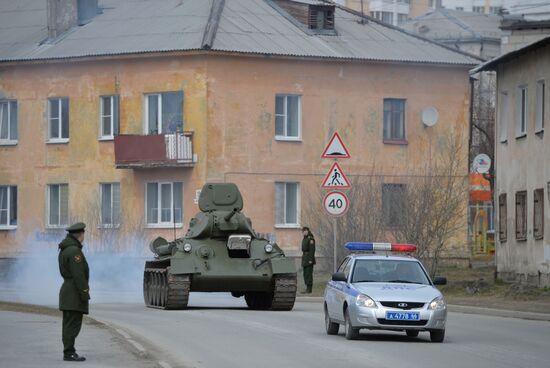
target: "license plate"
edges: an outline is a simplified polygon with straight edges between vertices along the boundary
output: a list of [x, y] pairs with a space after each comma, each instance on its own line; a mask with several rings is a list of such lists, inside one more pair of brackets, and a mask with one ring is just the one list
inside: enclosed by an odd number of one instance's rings
[[416, 321], [420, 320], [420, 314], [417, 312], [386, 312], [386, 319], [389, 320], [395, 320], [412, 321]]

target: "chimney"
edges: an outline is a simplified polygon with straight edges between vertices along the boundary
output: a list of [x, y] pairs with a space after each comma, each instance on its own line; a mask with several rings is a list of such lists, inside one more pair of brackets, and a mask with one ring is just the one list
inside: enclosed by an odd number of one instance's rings
[[71, 28], [77, 25], [83, 25], [89, 22], [94, 16], [98, 14], [98, 0], [47, 0], [47, 15], [48, 39], [54, 39]]

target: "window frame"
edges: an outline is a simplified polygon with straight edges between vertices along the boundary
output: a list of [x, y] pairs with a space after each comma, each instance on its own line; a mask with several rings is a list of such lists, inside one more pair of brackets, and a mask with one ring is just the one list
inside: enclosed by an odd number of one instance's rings
[[[145, 227], [148, 228], [168, 229], [175, 228], [182, 228], [184, 220], [184, 186], [183, 182], [177, 181], [149, 181], [145, 183], [145, 204], [144, 208], [145, 214]], [[156, 184], [157, 190], [157, 223], [149, 223], [147, 214], [148, 208], [148, 192], [147, 188], [149, 184]], [[161, 210], [162, 208], [161, 202], [162, 204], [162, 185], [167, 185], [165, 184], [169, 184], [171, 188], [171, 205], [170, 209], [171, 213], [171, 222], [161, 222], [162, 216]], [[174, 195], [174, 184], [177, 183], [181, 184], [181, 197], [182, 201], [181, 206], [181, 222], [174, 223], [175, 212]]]
[[[120, 206], [121, 202], [120, 198], [121, 194], [120, 189], [120, 182], [99, 182], [100, 192], [100, 208], [99, 213], [100, 215], [99, 228], [110, 229], [116, 229], [120, 228], [120, 215], [121, 211]], [[103, 218], [103, 191], [105, 185], [109, 185], [111, 187], [110, 204], [111, 219], [111, 223], [104, 223]], [[112, 220], [115, 218], [114, 197], [113, 189], [115, 186], [118, 187], [118, 195], [119, 199], [118, 208], [118, 213], [116, 217], [119, 221], [116, 223]]]
[[516, 139], [526, 137], [527, 133], [528, 121], [528, 85], [522, 85], [518, 87], [516, 110]]
[[[120, 124], [120, 102], [119, 95], [103, 95], [99, 96], [100, 102], [99, 125], [99, 141], [110, 141], [115, 139], [113, 138], [119, 134]], [[104, 123], [103, 119], [109, 117], [110, 117], [110, 124], [111, 134], [109, 135], [105, 134], [104, 129]], [[110, 110], [111, 114], [108, 115], [104, 113], [104, 99], [109, 98], [110, 102]]]
[[[275, 181], [275, 204], [274, 208], [275, 212], [275, 221], [274, 227], [283, 229], [286, 228], [292, 229], [296, 228], [300, 228], [301, 210], [301, 190], [300, 182], [292, 181]], [[287, 184], [296, 184], [296, 223], [290, 223], [286, 222], [287, 200]], [[277, 223], [278, 217], [276, 212], [277, 206], [276, 204], [278, 199], [277, 196], [277, 190], [276, 186], [282, 184], [284, 189], [282, 193], [283, 199], [283, 205], [281, 209], [283, 212], [283, 223]]]
[[[18, 216], [17, 218], [18, 210], [18, 190], [16, 185], [0, 185], [0, 188], [4, 188], [7, 190], [7, 194], [6, 199], [7, 197], [6, 218], [7, 222], [4, 224], [0, 223], [0, 231], [7, 230], [16, 230], [18, 226]], [[10, 219], [13, 211], [16, 215], [15, 220], [15, 225], [10, 224]], [[15, 212], [11, 205], [12, 202], [11, 199], [15, 190]], [[1, 207], [0, 211], [2, 211]]]
[[[406, 119], [407, 103], [407, 99], [403, 98], [383, 98], [383, 112], [382, 117], [383, 123], [382, 127], [383, 139], [383, 144], [401, 144], [405, 145], [408, 144], [407, 139]], [[393, 114], [396, 110], [391, 109], [389, 110], [390, 120], [388, 121], [389, 127], [387, 130], [390, 134], [387, 138], [385, 134], [386, 130], [386, 102], [390, 102], [392, 107], [394, 101], [399, 101], [403, 103], [402, 116], [402, 120], [400, 123], [402, 124], [403, 136], [402, 138], [395, 138], [393, 132], [393, 122], [392, 118]]]
[[538, 188], [533, 190], [533, 236], [535, 240], [540, 240], [544, 239], [544, 188]]
[[498, 198], [498, 221], [499, 241], [502, 243], [507, 241], [507, 197], [506, 193], [501, 193]]
[[[17, 100], [11, 99], [0, 99], [0, 105], [4, 103], [7, 107], [8, 118], [7, 119], [7, 128], [8, 138], [2, 139], [0, 136], [0, 146], [17, 145], [19, 137], [19, 108]], [[12, 138], [12, 130], [11, 132], [12, 124], [12, 116], [15, 116], [15, 138]], [[13, 106], [15, 106], [15, 114], [13, 114], [12, 109]], [[0, 118], [0, 132], [1, 130], [2, 116]], [[3, 114], [3, 109], [0, 109], [1, 113]]]
[[[275, 123], [275, 140], [280, 141], [293, 141], [298, 142], [302, 141], [302, 95], [296, 94], [291, 94], [277, 93], [275, 96], [275, 107], [274, 111]], [[289, 136], [288, 133], [288, 101], [288, 97], [298, 97], [297, 130], [298, 133], [297, 136]], [[284, 135], [277, 135], [277, 119], [278, 115], [284, 117], [283, 127], [284, 131]], [[284, 114], [277, 114], [277, 97], [284, 97]]]
[[[527, 195], [527, 191], [517, 191], [515, 195], [515, 212], [516, 216], [515, 220], [516, 241], [527, 241], [527, 225], [528, 221], [527, 216], [527, 206], [528, 200]], [[521, 203], [518, 202], [523, 198], [523, 209], [521, 209]]]
[[[166, 133], [162, 131], [163, 123], [162, 119], [163, 113], [163, 109], [162, 105], [163, 95], [170, 93], [177, 93], [182, 92], [182, 132], [185, 125], [185, 94], [183, 90], [176, 90], [174, 91], [168, 91], [158, 92], [144, 93], [144, 130], [144, 135], [156, 135], [175, 134], [173, 133]], [[155, 134], [151, 133], [149, 121], [149, 97], [157, 96], [157, 118], [158, 122], [157, 131]]]
[[[68, 226], [70, 221], [70, 215], [69, 211], [70, 209], [69, 200], [70, 200], [69, 195], [69, 183], [53, 183], [51, 184], [47, 184], [46, 189], [46, 227], [49, 229], [55, 229], [64, 228]], [[59, 187], [58, 207], [59, 211], [58, 216], [59, 220], [59, 224], [50, 224], [51, 206], [51, 189], [54, 185]], [[61, 186], [67, 186], [67, 223], [61, 223], [61, 205], [62, 201], [61, 194]]]
[[508, 91], [504, 91], [499, 94], [500, 99], [498, 120], [499, 136], [499, 143], [506, 143], [508, 140], [508, 131], [509, 121], [508, 117], [509, 105], [509, 96]]
[[[52, 144], [68, 143], [70, 138], [70, 103], [68, 97], [52, 97], [47, 99], [47, 115], [48, 122], [47, 139], [47, 143]], [[67, 138], [62, 138], [63, 122], [63, 118], [62, 114], [63, 106], [63, 101], [67, 101]], [[58, 137], [51, 137], [51, 125], [53, 119], [58, 119], [58, 130], [59, 134]], [[52, 103], [57, 100], [58, 118], [52, 118], [51, 114], [52, 112]]]
[[546, 88], [544, 79], [537, 80], [536, 97], [536, 102], [535, 125], [535, 134], [542, 134], [544, 131], [545, 124], [546, 104], [545, 106], [546, 100]]

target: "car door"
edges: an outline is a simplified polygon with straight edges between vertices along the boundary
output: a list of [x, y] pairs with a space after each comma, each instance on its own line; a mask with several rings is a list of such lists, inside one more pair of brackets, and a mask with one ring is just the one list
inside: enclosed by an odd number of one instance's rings
[[351, 272], [353, 265], [353, 261], [350, 257], [348, 261], [343, 267], [342, 272], [345, 274], [348, 281], [344, 282], [337, 282], [336, 291], [336, 302], [335, 319], [340, 321], [344, 321], [343, 307], [349, 293], [349, 283], [348, 283]]
[[[330, 317], [334, 319], [339, 319], [338, 315], [338, 311], [342, 306], [340, 299], [339, 289], [342, 283], [330, 280], [327, 287], [325, 295], [325, 300], [327, 305], [327, 309]], [[336, 272], [344, 272], [344, 269], [350, 260], [347, 256], [338, 268]]]

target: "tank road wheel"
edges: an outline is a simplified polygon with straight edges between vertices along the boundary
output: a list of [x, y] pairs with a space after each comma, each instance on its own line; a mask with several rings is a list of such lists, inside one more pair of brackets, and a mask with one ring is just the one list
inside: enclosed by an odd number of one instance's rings
[[147, 307], [166, 309], [184, 309], [187, 307], [190, 289], [191, 280], [190, 275], [186, 274], [178, 275], [174, 275], [170, 274], [169, 269], [163, 269], [147, 268], [144, 273], [144, 300]]
[[245, 300], [249, 308], [255, 310], [265, 310], [270, 308], [272, 304], [273, 297], [271, 293], [261, 292], [246, 292], [245, 295]]
[[297, 274], [278, 274], [274, 276], [274, 283], [272, 297], [271, 310], [288, 311], [292, 310], [294, 305], [296, 296], [297, 288]]

